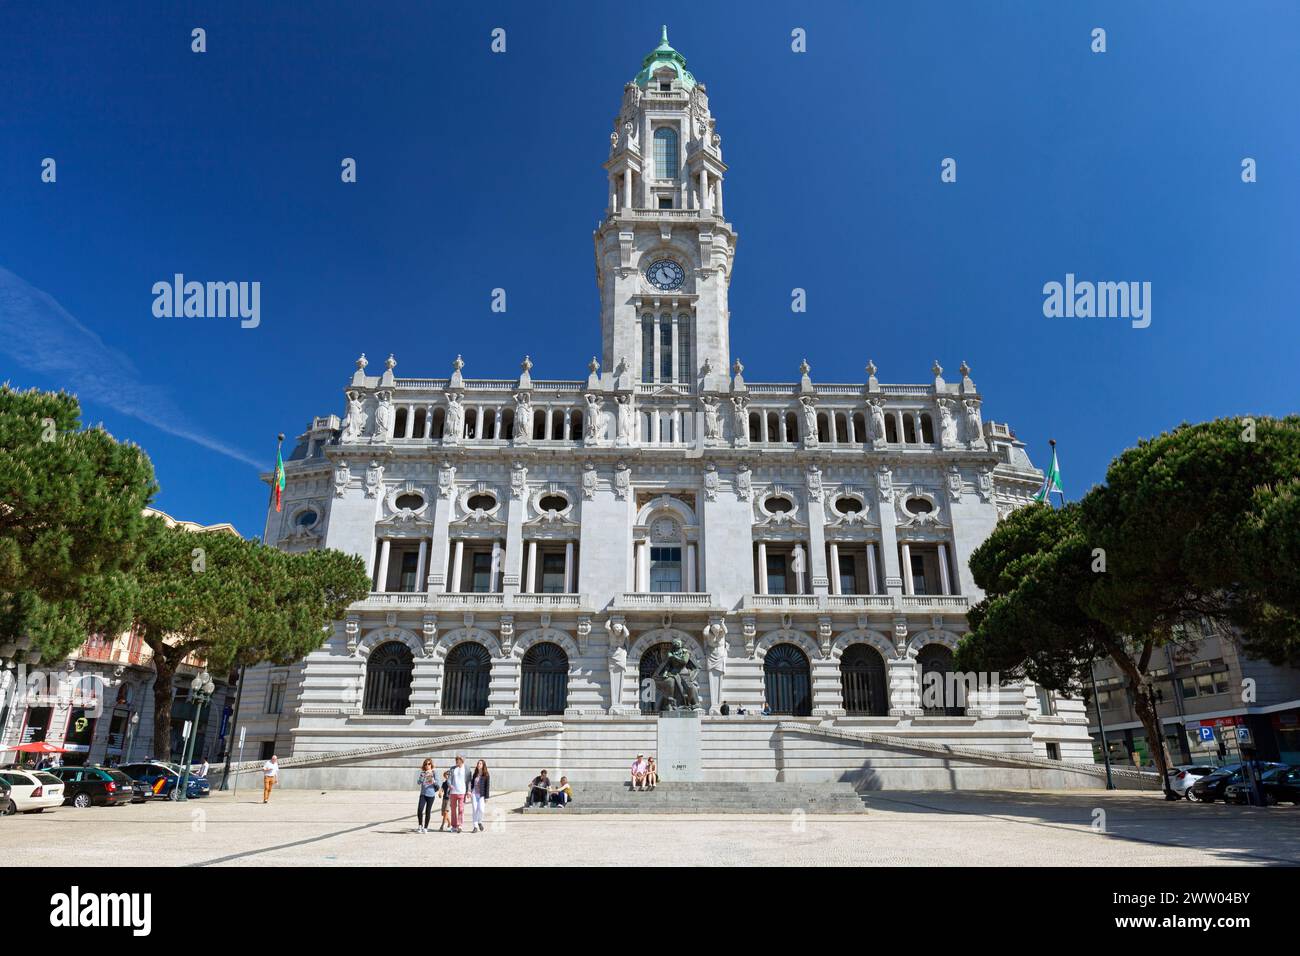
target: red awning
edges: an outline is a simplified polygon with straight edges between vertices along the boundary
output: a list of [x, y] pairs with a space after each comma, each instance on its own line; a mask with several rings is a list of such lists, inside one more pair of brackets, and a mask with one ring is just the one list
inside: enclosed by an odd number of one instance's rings
[[20, 745], [3, 749], [13, 751], [37, 754], [66, 753], [67, 749], [49, 744], [43, 741], [39, 741]]

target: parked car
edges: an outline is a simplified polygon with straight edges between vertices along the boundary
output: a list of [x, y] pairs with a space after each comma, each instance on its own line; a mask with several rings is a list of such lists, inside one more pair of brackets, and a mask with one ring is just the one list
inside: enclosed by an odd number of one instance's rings
[[119, 770], [94, 765], [79, 767], [67, 766], [51, 769], [50, 773], [60, 778], [65, 784], [65, 803], [79, 808], [85, 808], [95, 805], [111, 806], [143, 801], [147, 798], [144, 785]]
[[64, 784], [59, 778], [44, 771], [9, 770], [0, 772], [0, 776], [10, 788], [7, 802], [0, 811], [7, 815], [19, 812], [34, 813], [62, 805], [64, 798]]
[[[1224, 792], [1229, 784], [1240, 781], [1244, 782], [1243, 764], [1237, 763], [1224, 766], [1201, 778], [1188, 789], [1187, 796], [1190, 800], [1211, 803], [1224, 797]], [[1273, 762], [1255, 761], [1252, 765], [1258, 775], [1268, 771], [1285, 765]]]
[[10, 795], [10, 785], [2, 779], [0, 779], [0, 814], [8, 811]]
[[[1285, 803], [1300, 804], [1300, 767], [1290, 766], [1280, 766], [1266, 771], [1261, 775], [1260, 786], [1265, 804], [1270, 805]], [[1224, 802], [1243, 804], [1249, 803], [1249, 786], [1243, 777], [1230, 783], [1224, 789]]]
[[1216, 768], [1210, 765], [1182, 765], [1172, 768], [1169, 772], [1169, 780], [1171, 788], [1176, 792], [1186, 797], [1189, 789], [1202, 778], [1214, 772]]
[[[181, 777], [181, 768], [169, 763], [153, 761], [124, 764], [118, 769], [132, 779], [142, 784], [148, 795], [156, 798], [179, 799], [179, 784]], [[191, 799], [210, 795], [210, 786], [206, 780], [190, 776], [187, 788], [187, 797]]]

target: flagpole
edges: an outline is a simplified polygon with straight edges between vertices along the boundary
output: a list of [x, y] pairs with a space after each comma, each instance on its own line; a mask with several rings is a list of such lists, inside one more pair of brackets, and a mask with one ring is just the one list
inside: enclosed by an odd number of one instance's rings
[[[1051, 466], [1054, 470], [1057, 466], [1056, 449], [1056, 443], [1055, 439], [1049, 439], [1049, 444], [1052, 450], [1052, 462]], [[1062, 508], [1066, 505], [1063, 488], [1061, 488], [1058, 480], [1057, 490]]]

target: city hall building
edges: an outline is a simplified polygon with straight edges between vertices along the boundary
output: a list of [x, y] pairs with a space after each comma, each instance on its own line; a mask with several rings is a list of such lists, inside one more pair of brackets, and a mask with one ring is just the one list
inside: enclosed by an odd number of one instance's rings
[[941, 758], [906, 741], [981, 748], [991, 753], [1092, 762], [1083, 705], [1019, 683], [979, 687], [962, 699], [926, 700], [926, 675], [947, 673], [977, 592], [967, 561], [1002, 516], [1029, 501], [1043, 480], [1010, 426], [992, 421], [966, 364], [946, 376], [937, 363], [910, 385], [883, 383], [869, 361], [859, 382], [819, 382], [806, 360], [783, 382], [748, 381], [731, 336], [728, 301], [738, 233], [723, 211], [727, 167], [709, 98], [665, 33], [624, 91], [608, 140], [606, 210], [594, 237], [602, 342], [600, 357], [573, 356], [586, 377], [550, 379], [521, 354], [506, 365], [501, 356], [448, 355], [448, 373], [423, 378], [399, 376], [396, 361], [356, 363], [338, 413], [315, 418], [288, 460], [284, 509], [269, 511], [265, 539], [289, 550], [330, 547], [361, 556], [373, 573], [373, 589], [284, 683], [293, 689], [290, 755], [350, 754], [301, 774], [304, 785], [369, 786], [408, 783], [411, 762], [426, 751], [443, 766], [457, 750], [486, 760], [506, 783], [521, 782], [544, 766], [575, 779], [621, 780], [633, 755], [655, 752], [659, 717], [651, 677], [672, 642], [680, 640], [699, 667], [701, 770], [709, 780], [851, 780], [884, 787], [979, 786], [1029, 782], [1031, 770]]

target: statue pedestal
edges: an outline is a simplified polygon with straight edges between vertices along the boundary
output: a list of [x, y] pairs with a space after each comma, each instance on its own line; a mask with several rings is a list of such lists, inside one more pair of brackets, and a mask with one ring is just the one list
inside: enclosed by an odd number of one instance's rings
[[683, 782], [702, 781], [702, 724], [700, 712], [680, 711], [671, 711], [660, 714], [657, 723], [657, 768], [660, 779], [665, 782]]

